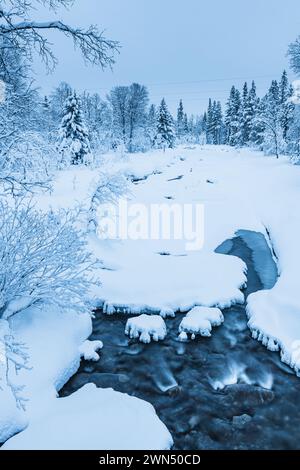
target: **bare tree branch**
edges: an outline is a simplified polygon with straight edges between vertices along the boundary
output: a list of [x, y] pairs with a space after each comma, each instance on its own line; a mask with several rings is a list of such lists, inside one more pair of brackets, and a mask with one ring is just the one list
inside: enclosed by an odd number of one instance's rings
[[[118, 42], [105, 38], [103, 31], [99, 30], [97, 26], [91, 25], [87, 30], [70, 26], [60, 21], [54, 21], [38, 22], [28, 19], [29, 12], [34, 8], [31, 0], [9, 0], [13, 8], [9, 10], [4, 10], [0, 5], [0, 37], [6, 38], [6, 44], [10, 44], [27, 57], [31, 57], [33, 49], [38, 52], [48, 69], [53, 69], [57, 62], [52, 50], [52, 45], [47, 37], [43, 34], [47, 31], [57, 31], [72, 39], [74, 44], [75, 48], [79, 48], [86, 62], [104, 68], [108, 66], [111, 67], [115, 61], [114, 57], [116, 52], [118, 52], [120, 47]], [[59, 6], [67, 7], [73, 5], [73, 0], [36, 0], [37, 2], [48, 6], [50, 10], [56, 11]]]

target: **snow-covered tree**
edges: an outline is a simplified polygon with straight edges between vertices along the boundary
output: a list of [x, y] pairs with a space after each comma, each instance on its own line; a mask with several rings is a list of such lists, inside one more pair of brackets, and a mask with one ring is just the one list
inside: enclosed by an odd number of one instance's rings
[[60, 124], [64, 114], [65, 109], [65, 105], [68, 98], [72, 93], [72, 89], [70, 85], [65, 82], [61, 82], [53, 91], [50, 95], [49, 98], [50, 115], [51, 119], [50, 126], [50, 132], [56, 132]]
[[89, 130], [91, 147], [94, 153], [99, 152], [106, 152], [111, 149], [112, 137], [112, 113], [109, 104], [105, 101], [96, 93], [91, 95], [85, 91], [81, 96], [82, 109], [84, 114], [85, 121]]
[[228, 100], [226, 109], [225, 118], [225, 122], [227, 131], [227, 135], [226, 140], [228, 144], [233, 146], [237, 146], [241, 144], [241, 121], [242, 105], [240, 92], [233, 86], [231, 89], [230, 96]]
[[294, 109], [293, 116], [290, 123], [287, 135], [287, 149], [292, 158], [293, 163], [299, 164], [300, 160], [300, 106], [295, 104]]
[[2, 261], [0, 268], [0, 318], [7, 319], [19, 311], [31, 305], [44, 302], [63, 307], [67, 306], [79, 312], [89, 311], [84, 302], [85, 294], [89, 284], [86, 274], [92, 270], [92, 259], [87, 250], [87, 245], [83, 234], [75, 228], [77, 214], [65, 212], [55, 213], [39, 213], [21, 197], [8, 200], [0, 200], [0, 256]]
[[0, 37], [0, 50], [5, 63], [0, 61], [0, 79], [5, 85], [5, 99], [0, 101], [0, 167], [3, 167], [9, 159], [11, 151], [17, 143], [24, 139], [24, 134], [28, 131], [33, 130], [37, 128], [38, 117], [37, 112], [39, 105], [39, 98], [36, 92], [32, 87], [28, 75], [28, 65], [22, 58], [19, 52], [14, 50], [6, 39]]
[[[32, 62], [33, 52], [37, 51], [39, 55], [49, 69], [53, 68], [56, 64], [56, 59], [53, 52], [49, 38], [49, 31], [55, 31], [73, 40], [74, 46], [81, 50], [84, 58], [87, 62], [103, 67], [110, 66], [114, 63], [114, 55], [118, 47], [118, 43], [105, 38], [102, 32], [95, 26], [91, 26], [87, 29], [83, 29], [65, 24], [64, 22], [55, 18], [48, 21], [40, 21], [36, 20], [35, 11], [38, 3], [44, 4], [55, 17], [59, 7], [71, 7], [74, 2], [71, 0], [6, 0], [1, 2], [0, 27], [0, 39], [5, 38], [13, 49]], [[0, 62], [5, 67], [6, 61], [0, 48]]]
[[0, 401], [2, 392], [8, 387], [16, 398], [17, 407], [23, 407], [22, 388], [14, 385], [10, 378], [10, 371], [11, 367], [17, 370], [26, 367], [28, 362], [28, 355], [24, 347], [15, 340], [10, 329], [9, 319], [17, 313], [33, 305], [46, 304], [52, 305], [56, 308], [69, 308], [80, 313], [86, 313], [90, 312], [89, 306], [84, 301], [86, 292], [93, 281], [87, 277], [93, 270], [94, 262], [87, 249], [87, 243], [83, 235], [75, 226], [78, 214], [65, 212], [53, 213], [42, 213], [35, 210], [26, 199], [18, 198], [1, 199], [0, 200], [0, 255], [1, 259], [0, 272]]
[[212, 114], [213, 118], [212, 123], [212, 128], [213, 142], [215, 145], [219, 145], [223, 143], [223, 122], [222, 109], [220, 101], [216, 102], [215, 100], [213, 104]]
[[283, 137], [286, 141], [288, 132], [293, 116], [294, 109], [294, 105], [290, 99], [293, 93], [293, 90], [289, 83], [287, 73], [288, 72], [284, 71], [281, 78], [279, 86], [279, 94], [280, 108], [281, 106], [280, 113], [281, 114], [280, 119], [283, 133]]
[[62, 158], [63, 163], [76, 165], [86, 163], [89, 161], [91, 151], [90, 146], [88, 131], [83, 118], [83, 114], [81, 108], [81, 102], [74, 91], [67, 99], [59, 133], [58, 150]]
[[281, 113], [280, 92], [277, 80], [273, 80], [266, 96], [261, 100], [257, 117], [257, 122], [261, 127], [263, 131], [263, 149], [266, 154], [275, 154], [278, 158], [280, 153], [285, 151], [285, 143], [283, 135], [283, 131], [281, 121]]
[[136, 83], [134, 83], [130, 86], [120, 86], [113, 88], [108, 98], [112, 108], [113, 120], [113, 126], [114, 136], [117, 143], [122, 143], [127, 149], [130, 152], [143, 149], [146, 138], [146, 131], [147, 109], [149, 99], [148, 95], [148, 91], [146, 87]]
[[260, 99], [257, 97], [256, 86], [254, 81], [253, 81], [249, 92], [248, 111], [247, 113], [250, 126], [249, 140], [249, 144], [254, 146], [260, 144], [260, 138], [262, 130], [256, 120], [258, 112]]
[[146, 128], [146, 132], [149, 143], [149, 147], [152, 148], [155, 146], [155, 141], [157, 126], [157, 113], [155, 105], [151, 104], [148, 114]]
[[168, 109], [165, 99], [164, 98], [161, 102], [158, 112], [157, 124], [156, 145], [160, 148], [166, 149], [167, 148], [173, 148], [175, 143], [175, 139], [174, 122], [172, 117]]
[[298, 75], [300, 74], [300, 36], [298, 36], [294, 42], [290, 44], [288, 50], [288, 54], [289, 56], [291, 69]]
[[184, 133], [184, 120], [185, 114], [184, 112], [183, 103], [181, 99], [178, 107], [177, 114], [176, 131], [177, 137], [179, 140], [183, 137]]
[[146, 87], [137, 83], [133, 83], [129, 88], [128, 98], [127, 102], [128, 136], [128, 148], [129, 152], [143, 149], [145, 142], [145, 131], [147, 114], [147, 109], [149, 98], [148, 91]]
[[210, 97], [209, 102], [206, 117], [206, 140], [207, 144], [212, 144], [213, 142], [213, 106], [211, 98]]
[[248, 85], [246, 81], [243, 88], [242, 98], [241, 117], [241, 143], [242, 145], [246, 145], [249, 143], [251, 130], [251, 122], [252, 120], [251, 109], [250, 94], [248, 90]]

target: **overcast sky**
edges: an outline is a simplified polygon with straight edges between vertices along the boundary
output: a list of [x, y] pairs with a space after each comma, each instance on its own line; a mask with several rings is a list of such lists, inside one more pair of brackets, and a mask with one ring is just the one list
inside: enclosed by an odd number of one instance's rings
[[[75, 88], [81, 90], [97, 91], [104, 97], [112, 86], [128, 84], [134, 81], [148, 85], [152, 101], [158, 103], [163, 96], [174, 113], [179, 99], [183, 99], [186, 110], [190, 113], [201, 113], [206, 106], [209, 95], [224, 102], [227, 96], [232, 82], [239, 86], [246, 80], [256, 79], [259, 94], [265, 91], [270, 80], [279, 76], [284, 68], [288, 69], [288, 60], [286, 54], [288, 44], [300, 34], [300, 0], [253, 0], [246, 2], [239, 0], [76, 0], [73, 8], [69, 11], [60, 10], [58, 17], [70, 23], [86, 26], [92, 23], [106, 30], [107, 37], [121, 41], [122, 48], [113, 71], [108, 70], [104, 72], [94, 67], [86, 67], [81, 58], [79, 52], [75, 53], [70, 42], [61, 36], [54, 34], [50, 36], [60, 63], [53, 74], [47, 76], [42, 65], [37, 63], [35, 67], [38, 83], [46, 94], [61, 81], [67, 81]], [[56, 16], [39, 11], [40, 19]]]

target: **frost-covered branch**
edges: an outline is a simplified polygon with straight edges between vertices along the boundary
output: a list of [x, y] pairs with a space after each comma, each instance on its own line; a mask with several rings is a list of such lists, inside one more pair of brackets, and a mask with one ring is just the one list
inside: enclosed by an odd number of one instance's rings
[[288, 54], [290, 61], [290, 65], [292, 69], [295, 73], [299, 75], [300, 71], [300, 36], [298, 36], [296, 40], [292, 43], [289, 46], [288, 50]]
[[103, 172], [100, 176], [97, 182], [96, 182], [92, 191], [91, 203], [89, 213], [88, 227], [90, 231], [95, 231], [98, 225], [97, 220], [97, 210], [100, 205], [105, 203], [109, 203], [114, 204], [122, 196], [128, 191], [128, 183], [124, 175], [120, 173], [110, 174]]
[[10, 389], [16, 401], [17, 407], [21, 409], [25, 408], [26, 399], [21, 395], [24, 387], [14, 384], [10, 377], [12, 369], [13, 369], [16, 375], [21, 369], [31, 369], [28, 365], [29, 357], [26, 351], [25, 345], [16, 341], [12, 334], [8, 321], [0, 319], [0, 391], [7, 387]]
[[[33, 50], [37, 51], [42, 59], [50, 69], [54, 67], [56, 63], [56, 59], [53, 53], [50, 41], [44, 33], [48, 31], [56, 31], [72, 39], [75, 47], [79, 48], [86, 62], [103, 67], [114, 65], [114, 56], [119, 48], [118, 42], [105, 38], [103, 31], [99, 30], [97, 26], [93, 25], [86, 29], [77, 28], [66, 24], [58, 20], [47, 21], [43, 22], [30, 20], [28, 16], [33, 6], [32, 1], [17, 1], [12, 0], [12, 9], [6, 10], [0, 7], [0, 38], [6, 38], [8, 45], [21, 52], [23, 56], [30, 58]], [[68, 6], [73, 4], [73, 1], [64, 0], [60, 1], [56, 0], [42, 0], [38, 2], [47, 5], [50, 9], [55, 11], [60, 6]]]

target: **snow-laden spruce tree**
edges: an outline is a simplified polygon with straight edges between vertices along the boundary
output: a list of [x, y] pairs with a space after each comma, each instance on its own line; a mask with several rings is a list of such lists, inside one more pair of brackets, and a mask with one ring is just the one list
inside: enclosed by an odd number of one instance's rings
[[280, 98], [280, 89], [277, 81], [273, 80], [266, 96], [261, 100], [256, 120], [258, 124], [262, 126], [263, 134], [263, 142], [262, 146], [264, 151], [267, 155], [275, 154], [278, 159], [280, 154], [285, 152], [286, 148], [286, 143], [284, 139], [282, 123], [282, 108]]
[[69, 165], [67, 164], [77, 165], [89, 162], [91, 153], [88, 130], [85, 124], [81, 107], [81, 103], [75, 92], [72, 92], [66, 101], [65, 108], [59, 132], [58, 149], [63, 163]]
[[242, 105], [240, 92], [233, 86], [230, 92], [230, 96], [227, 102], [225, 117], [225, 121], [227, 133], [227, 143], [232, 146], [237, 146], [241, 144], [241, 137]]
[[291, 159], [294, 164], [300, 164], [300, 105], [295, 105], [294, 109], [293, 116], [288, 132], [287, 136], [288, 148], [288, 152], [291, 156]]
[[152, 104], [150, 107], [147, 118], [146, 127], [146, 134], [149, 148], [153, 148], [155, 146], [155, 142], [157, 123], [157, 111], [155, 105]]
[[182, 100], [180, 100], [177, 112], [177, 116], [176, 129], [177, 138], [180, 140], [183, 137], [184, 133], [184, 109]]
[[168, 109], [165, 99], [163, 99], [159, 108], [158, 112], [157, 125], [156, 144], [158, 148], [163, 148], [164, 150], [167, 148], [173, 148], [175, 143], [175, 139], [174, 122], [172, 117]]

